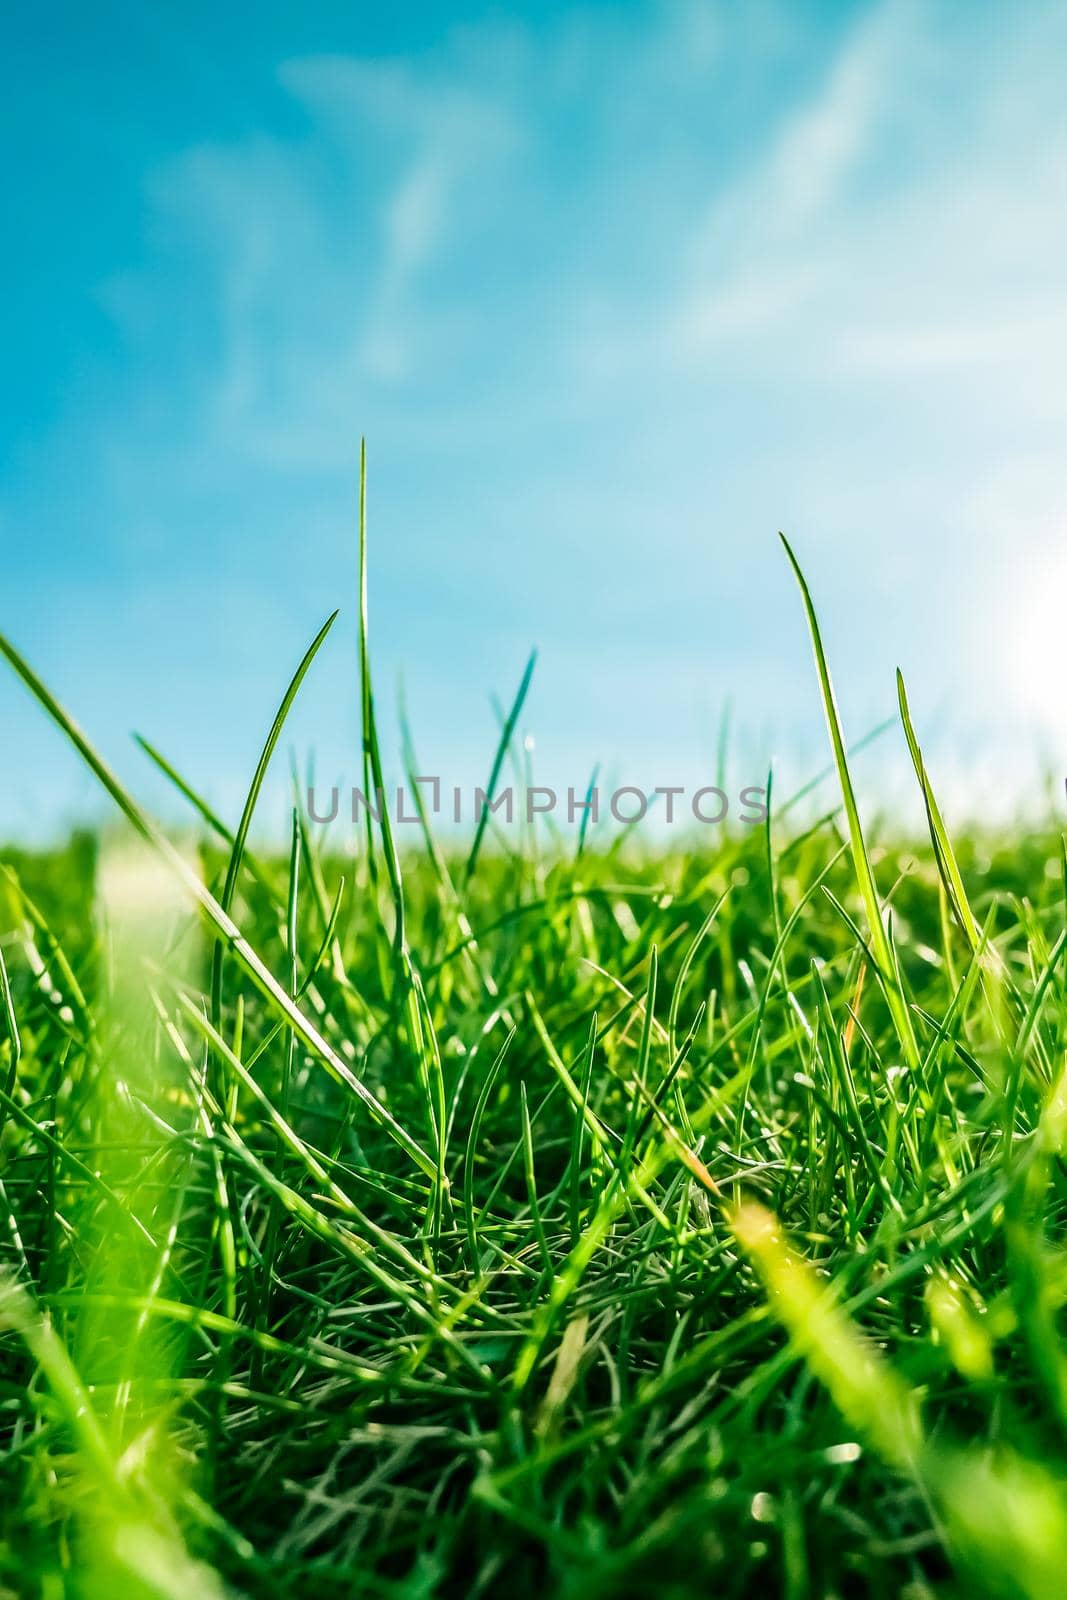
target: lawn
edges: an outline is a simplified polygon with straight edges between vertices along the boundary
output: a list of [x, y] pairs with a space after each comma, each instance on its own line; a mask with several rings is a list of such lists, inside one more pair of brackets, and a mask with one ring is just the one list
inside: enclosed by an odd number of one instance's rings
[[[257, 848], [253, 813], [311, 650], [281, 705], [241, 819], [217, 819], [178, 774], [198, 843], [178, 845], [143, 814], [10, 644], [2, 652], [114, 798], [122, 827], [42, 855], [6, 851], [0, 889], [0, 1585], [15, 1595], [144, 1596], [790, 1596], [1062, 1596], [1067, 1530], [1067, 1358], [1061, 1334], [1067, 1118], [1064, 865], [1056, 833], [948, 836], [901, 689], [900, 748], [910, 747], [930, 826], [922, 839], [858, 813], [815, 617], [802, 582], [834, 761], [816, 812], [773, 794], [767, 825], [702, 830], [689, 847], [663, 848], [626, 829], [588, 839], [488, 828], [474, 851], [426, 837], [401, 854], [389, 826], [374, 825], [344, 852], [298, 810], [288, 856]], [[361, 662], [367, 778], [382, 776], [365, 627]]]

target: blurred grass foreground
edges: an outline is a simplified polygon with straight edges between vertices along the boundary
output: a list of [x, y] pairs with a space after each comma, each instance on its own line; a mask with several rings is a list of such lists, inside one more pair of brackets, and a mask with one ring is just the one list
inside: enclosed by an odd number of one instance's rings
[[[183, 854], [139, 808], [11, 644], [2, 652], [113, 796], [127, 831], [38, 855], [6, 851], [0, 895], [0, 1592], [30, 1596], [398, 1596], [989, 1595], [1061, 1600], [1067, 1539], [1067, 1357], [1063, 1344], [1067, 1013], [1064, 855], [1056, 836], [949, 838], [900, 684], [901, 722], [930, 825], [925, 841], [865, 837], [812, 603], [799, 573], [839, 791], [823, 819], [801, 828], [773, 803], [765, 827], [725, 829], [696, 848], [543, 848], [532, 829], [511, 849], [442, 847], [424, 817], [423, 850], [400, 859], [386, 814], [342, 860], [297, 805], [287, 858], [254, 849], [252, 823], [265, 774], [320, 634], [282, 700], [240, 819], [217, 819], [182, 778], [203, 836]], [[365, 777], [382, 781], [362, 587], [361, 657]]]

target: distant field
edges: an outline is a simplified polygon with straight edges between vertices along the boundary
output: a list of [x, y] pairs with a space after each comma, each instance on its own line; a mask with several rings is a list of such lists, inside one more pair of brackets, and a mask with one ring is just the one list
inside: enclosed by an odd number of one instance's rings
[[[813, 636], [837, 771], [822, 822], [801, 829], [773, 800], [769, 825], [721, 834], [697, 851], [553, 849], [485, 842], [476, 859], [432, 844], [402, 861], [379, 829], [346, 861], [319, 852], [320, 833], [298, 817], [289, 859], [260, 858], [248, 842], [270, 740], [241, 823], [202, 820], [201, 848], [184, 856], [159, 836], [84, 745], [129, 831], [36, 857], [8, 850], [0, 886], [0, 1254], [0, 1581], [15, 1595], [154, 1596], [743, 1596], [1062, 1596], [1067, 1530], [1067, 1356], [1062, 1337], [1067, 1120], [1064, 870], [1058, 836], [948, 838], [913, 734], [916, 781], [927, 795], [929, 838], [863, 838], [812, 613]], [[9, 646], [3, 650], [55, 720], [80, 737]], [[367, 770], [380, 760], [364, 650]]]

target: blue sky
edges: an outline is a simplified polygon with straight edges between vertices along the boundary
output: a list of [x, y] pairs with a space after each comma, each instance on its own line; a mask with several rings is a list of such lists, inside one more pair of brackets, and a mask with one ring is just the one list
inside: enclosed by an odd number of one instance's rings
[[[541, 656], [525, 722], [545, 781], [582, 784], [594, 759], [633, 783], [692, 782], [709, 772], [722, 706], [732, 705], [738, 781], [756, 781], [770, 752], [789, 781], [822, 755], [819, 711], [798, 602], [774, 530], [789, 532], [820, 604], [847, 724], [856, 735], [892, 710], [899, 662], [962, 810], [1025, 794], [1037, 754], [1062, 768], [1067, 554], [1066, 8], [1059, 4], [751, 4], [484, 7], [327, 5], [22, 7], [5, 22], [5, 238], [0, 306], [6, 380], [0, 393], [0, 621], [140, 794], [165, 803], [128, 734], [150, 734], [216, 803], [234, 812], [284, 683], [324, 615], [343, 607], [291, 731], [326, 777], [355, 777], [355, 526], [358, 437], [369, 437], [372, 635], [383, 714], [402, 675], [424, 767], [466, 784], [481, 780], [496, 734], [490, 694], [510, 697], [532, 644]], [[40, 834], [94, 812], [95, 793], [16, 683], [2, 678], [0, 834]], [[284, 815], [281, 773], [264, 818]]]

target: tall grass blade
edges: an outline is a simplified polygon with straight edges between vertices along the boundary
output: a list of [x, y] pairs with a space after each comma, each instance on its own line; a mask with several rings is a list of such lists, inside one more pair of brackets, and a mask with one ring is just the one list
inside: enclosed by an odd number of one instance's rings
[[895, 963], [883, 921], [879, 897], [861, 826], [834, 689], [810, 592], [800, 566], [784, 534], [779, 534], [802, 595], [814, 654], [824, 711], [846, 814], [854, 867], [867, 918], [872, 949], [907, 1065], [917, 1067], [920, 1056], [911, 1018], [904, 996], [894, 981]]

